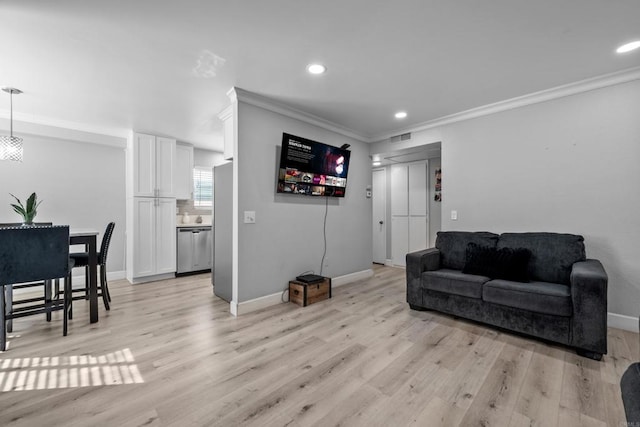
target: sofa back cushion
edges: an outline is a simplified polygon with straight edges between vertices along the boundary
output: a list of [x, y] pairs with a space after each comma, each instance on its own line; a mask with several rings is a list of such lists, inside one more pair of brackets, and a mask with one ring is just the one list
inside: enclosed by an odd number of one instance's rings
[[529, 276], [530, 280], [570, 285], [570, 276], [573, 263], [586, 260], [584, 239], [581, 235], [538, 232], [536, 233], [505, 233], [501, 235], [497, 243], [497, 248], [526, 248], [532, 253], [529, 262]]
[[479, 246], [486, 247], [491, 247], [495, 248], [498, 241], [498, 235], [490, 232], [476, 232], [452, 231], [442, 232], [437, 232], [436, 244], [436, 248], [439, 249], [441, 256], [440, 258], [441, 268], [460, 270], [464, 268], [466, 260], [466, 251], [469, 243], [473, 243]]

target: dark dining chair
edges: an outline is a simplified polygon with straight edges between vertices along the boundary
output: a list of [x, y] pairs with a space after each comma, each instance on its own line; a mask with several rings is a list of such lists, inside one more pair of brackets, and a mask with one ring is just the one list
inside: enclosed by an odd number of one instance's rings
[[[14, 285], [5, 285], [5, 303], [6, 307], [5, 311], [8, 315], [14, 305], [26, 304], [34, 302], [36, 300], [31, 298], [23, 300], [14, 300], [14, 290], [43, 286], [44, 290], [43, 296], [37, 299], [47, 302], [50, 302], [52, 297], [52, 281], [48, 280], [43, 282], [29, 283], [25, 283]], [[13, 227], [19, 227], [24, 226], [23, 223], [0, 223], [0, 228]], [[6, 320], [6, 327], [8, 332], [12, 332], [13, 323], [13, 319]], [[51, 226], [53, 222], [37, 222], [30, 224], [37, 226]], [[55, 291], [56, 295], [60, 295], [59, 283], [59, 279], [55, 279], [56, 289]], [[47, 312], [46, 315], [47, 321], [51, 321], [51, 312]]]
[[[102, 240], [100, 250], [97, 254], [97, 263], [100, 268], [100, 273], [98, 289], [98, 296], [102, 297], [106, 310], [110, 310], [110, 305], [111, 299], [108, 287], [106, 267], [107, 256], [114, 228], [115, 228], [115, 222], [110, 222], [107, 226]], [[78, 296], [72, 297], [72, 301], [75, 300], [87, 299], [89, 290], [88, 288], [89, 280], [89, 256], [88, 252], [70, 253], [70, 257], [74, 262], [74, 267], [85, 267], [85, 282], [84, 287], [72, 289], [72, 293], [78, 292], [82, 292], [83, 296]], [[69, 307], [70, 318], [72, 318], [72, 306]]]
[[[67, 313], [71, 296], [69, 280], [72, 262], [69, 258], [69, 226], [29, 226], [0, 228], [0, 310], [0, 348], [3, 352], [6, 348], [7, 320], [59, 310], [63, 310], [63, 335], [67, 336]], [[37, 298], [32, 299], [30, 304], [20, 307], [13, 306], [7, 311], [5, 299], [5, 286], [26, 283], [43, 283], [60, 278], [64, 279], [64, 291], [61, 298], [58, 296], [48, 301]]]

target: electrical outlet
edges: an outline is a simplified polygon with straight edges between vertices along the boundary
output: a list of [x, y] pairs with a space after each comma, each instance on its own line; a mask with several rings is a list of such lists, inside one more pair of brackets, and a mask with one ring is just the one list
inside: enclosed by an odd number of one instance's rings
[[456, 210], [452, 210], [451, 213], [451, 220], [457, 220], [458, 218], [458, 214]]

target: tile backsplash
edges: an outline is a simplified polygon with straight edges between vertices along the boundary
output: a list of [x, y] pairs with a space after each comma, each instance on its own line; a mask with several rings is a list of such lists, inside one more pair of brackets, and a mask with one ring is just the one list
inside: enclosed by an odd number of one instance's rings
[[183, 216], [186, 212], [189, 216], [187, 224], [196, 224], [197, 217], [200, 216], [202, 219], [201, 225], [212, 225], [212, 208], [196, 208], [193, 204], [193, 200], [176, 200], [177, 211], [176, 224], [180, 225], [185, 223]]
[[193, 200], [177, 200], [176, 203], [178, 210], [177, 214], [180, 215], [184, 214], [185, 212], [192, 216], [203, 215], [212, 215], [212, 208], [198, 208], [194, 207], [194, 203]]

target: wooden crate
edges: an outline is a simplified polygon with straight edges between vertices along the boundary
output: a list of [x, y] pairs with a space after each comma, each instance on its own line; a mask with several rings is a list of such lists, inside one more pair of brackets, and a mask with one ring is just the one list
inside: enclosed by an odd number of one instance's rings
[[289, 300], [292, 302], [304, 307], [317, 302], [331, 298], [331, 278], [325, 277], [323, 281], [314, 283], [306, 283], [294, 280], [289, 282]]

